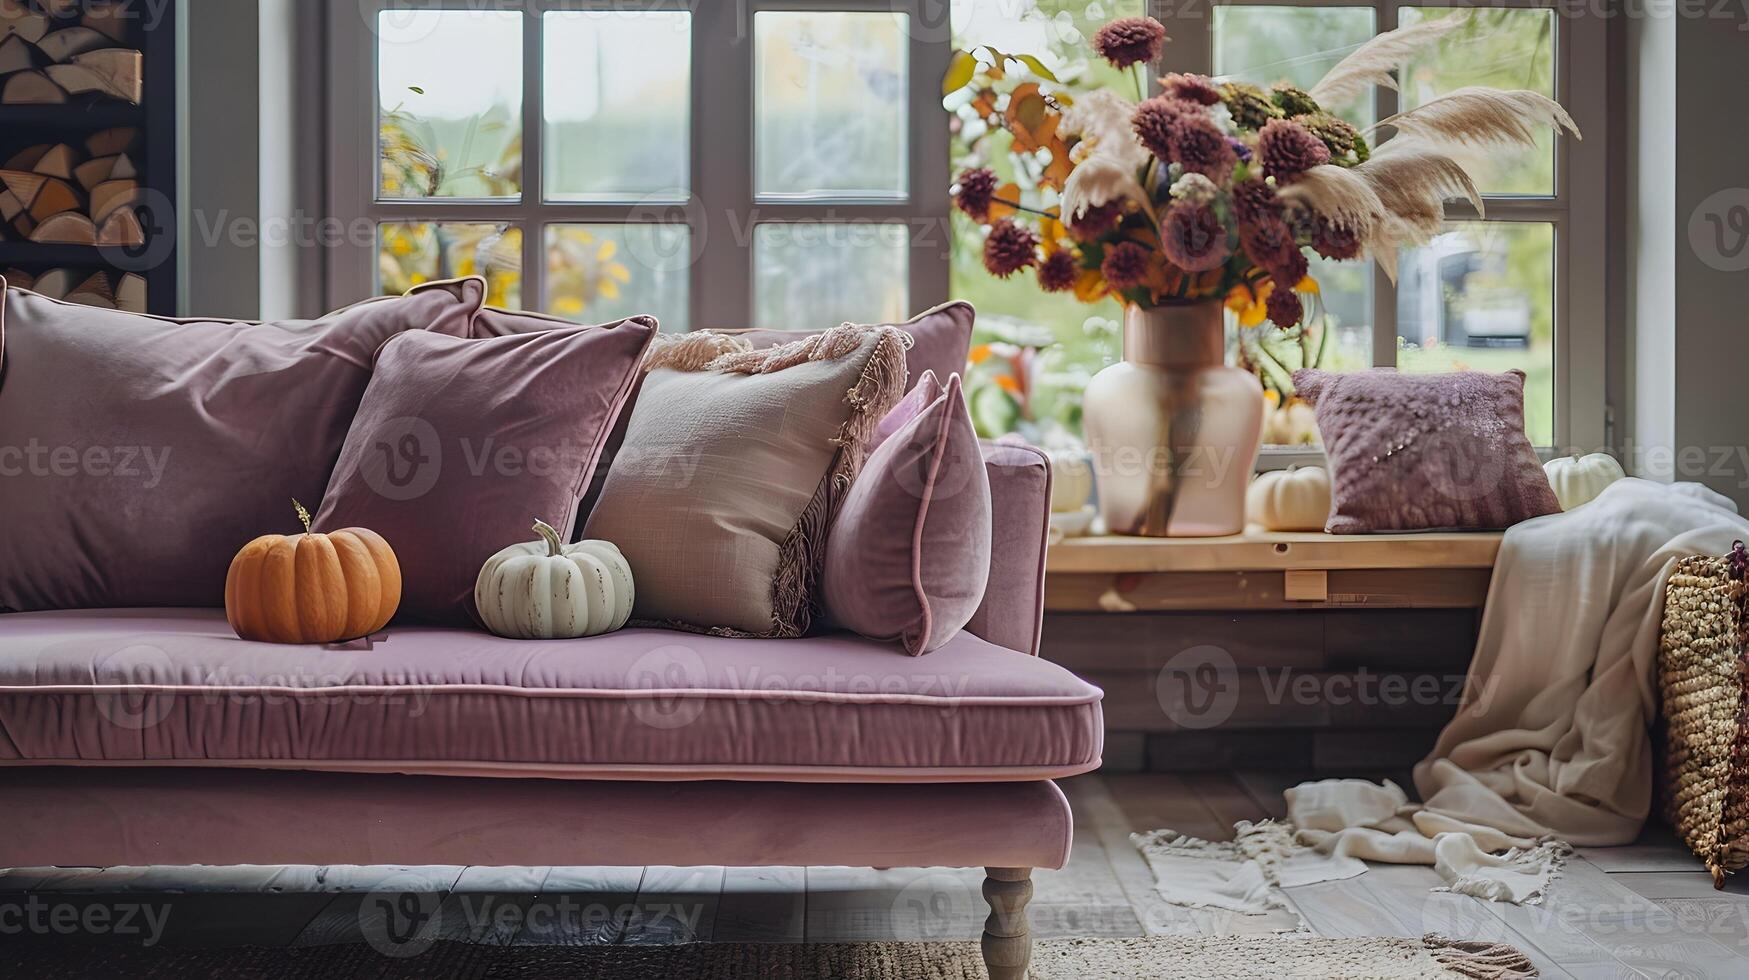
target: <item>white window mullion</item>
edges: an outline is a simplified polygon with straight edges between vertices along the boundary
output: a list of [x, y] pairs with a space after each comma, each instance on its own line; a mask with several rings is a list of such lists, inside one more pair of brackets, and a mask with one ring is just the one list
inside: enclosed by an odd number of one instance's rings
[[[1398, 299], [1396, 285], [1374, 261], [1372, 272], [1373, 337], [1372, 342], [1373, 365], [1379, 367], [1394, 367], [1397, 363], [1397, 344], [1398, 332], [1397, 305]], [[1396, 90], [1380, 86], [1374, 86], [1374, 117], [1382, 120], [1399, 111], [1400, 99]], [[1380, 34], [1395, 30], [1399, 25], [1399, 3], [1395, 0], [1383, 0], [1377, 7], [1375, 32]]]
[[756, 212], [753, 203], [753, 52], [751, 11], [745, 3], [710, 2], [694, 4], [691, 144], [693, 263], [691, 281], [691, 328], [741, 328], [752, 324], [752, 222]]
[[522, 306], [529, 311], [543, 311], [546, 306], [545, 283], [545, 230], [542, 218], [545, 210], [544, 151], [545, 120], [544, 99], [544, 2], [530, 2], [526, 11], [524, 27], [523, 64], [522, 202], [520, 220], [522, 236], [522, 259], [521, 282]]

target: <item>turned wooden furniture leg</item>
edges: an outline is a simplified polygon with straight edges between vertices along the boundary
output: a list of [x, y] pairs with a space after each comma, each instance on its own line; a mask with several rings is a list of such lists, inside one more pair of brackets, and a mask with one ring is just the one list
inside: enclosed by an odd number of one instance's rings
[[1029, 868], [986, 868], [987, 875], [982, 891], [992, 910], [986, 922], [982, 942], [983, 958], [991, 980], [1024, 980], [1031, 956], [1031, 938], [1025, 909], [1033, 894]]

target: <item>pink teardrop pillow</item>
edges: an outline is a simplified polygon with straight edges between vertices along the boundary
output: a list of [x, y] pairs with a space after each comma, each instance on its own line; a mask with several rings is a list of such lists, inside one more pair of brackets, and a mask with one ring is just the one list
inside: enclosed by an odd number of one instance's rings
[[[982, 602], [988, 578], [992, 541], [992, 497], [982, 453], [956, 373], [932, 400], [874, 450], [849, 492], [828, 536], [823, 586], [826, 615], [833, 624], [876, 639], [899, 641], [908, 654], [921, 655], [942, 646], [968, 623]], [[935, 382], [928, 372], [920, 389]]]

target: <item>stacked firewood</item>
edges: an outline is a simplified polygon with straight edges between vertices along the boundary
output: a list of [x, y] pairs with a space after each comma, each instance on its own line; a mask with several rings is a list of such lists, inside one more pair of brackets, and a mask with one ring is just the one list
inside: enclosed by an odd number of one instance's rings
[[36, 275], [17, 268], [9, 268], [0, 273], [9, 287], [30, 290], [51, 298], [95, 307], [141, 313], [148, 312], [146, 279], [139, 274], [100, 270], [96, 271], [67, 268], [54, 268]]
[[139, 170], [134, 158], [139, 140], [138, 131], [130, 126], [96, 132], [77, 145], [67, 143], [34, 145], [14, 154], [0, 166], [0, 240], [9, 238], [34, 242], [134, 246], [144, 243], [145, 234], [135, 209], [144, 202]]
[[0, 0], [0, 104], [18, 105], [64, 104], [77, 97], [95, 93], [94, 98], [137, 104], [142, 100], [143, 53], [131, 44], [137, 13], [123, 3], [100, 4], [79, 0]]

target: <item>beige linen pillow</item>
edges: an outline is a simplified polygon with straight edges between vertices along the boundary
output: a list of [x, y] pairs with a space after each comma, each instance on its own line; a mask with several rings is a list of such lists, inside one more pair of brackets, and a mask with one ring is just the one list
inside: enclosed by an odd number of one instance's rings
[[814, 614], [828, 528], [846, 491], [865, 460], [869, 435], [905, 390], [908, 336], [897, 328], [845, 325], [807, 339], [756, 352], [745, 339], [712, 334], [657, 337], [646, 362], [646, 373], [623, 442], [585, 529], [586, 537], [613, 541], [624, 554], [639, 585], [632, 615], [641, 622], [736, 635], [791, 637], [805, 633]]

